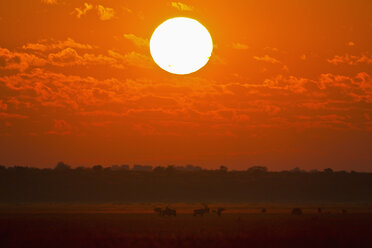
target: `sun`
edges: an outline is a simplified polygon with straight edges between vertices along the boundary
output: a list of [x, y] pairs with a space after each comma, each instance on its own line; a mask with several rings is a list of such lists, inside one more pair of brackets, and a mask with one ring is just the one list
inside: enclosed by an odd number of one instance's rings
[[169, 19], [156, 28], [150, 40], [150, 52], [156, 64], [166, 71], [175, 74], [183, 75], [192, 73], [199, 70], [206, 65], [210, 58], [213, 50], [213, 42], [210, 34], [206, 28], [199, 22], [193, 19], [184, 17], [178, 17]]

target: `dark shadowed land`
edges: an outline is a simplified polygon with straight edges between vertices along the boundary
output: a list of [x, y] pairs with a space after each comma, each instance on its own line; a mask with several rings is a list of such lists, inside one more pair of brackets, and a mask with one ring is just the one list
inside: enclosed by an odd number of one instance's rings
[[[104, 168], [100, 166], [73, 169], [61, 163], [54, 169], [41, 169], [22, 167], [0, 167], [0, 247], [184, 247], [296, 247], [372, 247], [372, 173], [351, 172], [327, 170], [307, 172], [296, 169], [291, 171], [269, 172], [265, 167], [253, 167], [246, 171], [229, 171], [224, 166], [217, 170], [203, 170], [198, 167], [177, 168], [173, 167], [162, 167], [152, 168], [138, 166], [130, 170], [127, 166]], [[164, 216], [153, 210], [157, 208], [163, 210], [168, 207], [176, 211], [176, 216]], [[194, 210], [200, 210], [208, 207], [209, 211], [202, 215], [193, 216]], [[219, 217], [216, 209], [226, 209]], [[299, 210], [300, 214], [292, 215], [293, 209]]]
[[206, 202], [211, 203], [215, 202], [238, 203], [252, 202], [297, 203], [358, 202], [372, 202], [372, 173], [337, 171], [330, 170], [305, 172], [299, 169], [277, 172], [270, 172], [264, 167], [253, 167], [245, 171], [228, 171], [225, 166], [217, 170], [204, 170], [199, 167], [190, 166], [178, 168], [173, 166], [152, 168], [138, 165], [131, 169], [127, 166], [120, 166], [104, 168], [100, 165], [89, 168], [81, 167], [74, 169], [60, 162], [54, 169], [40, 169], [17, 166], [13, 167], [0, 167], [0, 202], [7, 203], [42, 202], [108, 203], [153, 202], [162, 202], [166, 203], [187, 202], [191, 203]]
[[151, 214], [5, 214], [0, 214], [0, 247], [133, 247], [245, 247], [284, 247], [288, 248], [327, 247], [371, 247], [372, 214], [327, 215], [305, 214], [301, 216], [293, 216], [286, 214], [227, 214], [220, 217], [213, 215], [202, 217], [194, 217], [188, 214], [181, 214], [176, 217], [164, 218]]

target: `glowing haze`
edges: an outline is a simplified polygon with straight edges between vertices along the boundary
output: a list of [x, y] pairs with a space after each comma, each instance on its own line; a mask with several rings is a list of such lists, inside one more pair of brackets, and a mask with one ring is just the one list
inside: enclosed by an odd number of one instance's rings
[[[318, 169], [372, 170], [372, 14], [372, 1], [358, 0], [319, 0], [309, 1], [287, 0], [248, 1], [244, 0], [199, 1], [83, 0], [14, 0], [0, 2], [0, 164], [51, 167], [61, 160], [74, 166], [99, 164], [108, 165], [116, 164], [183, 165], [189, 163], [215, 169], [222, 164], [234, 169], [243, 169], [255, 165], [262, 165], [274, 170], [295, 168]], [[201, 69], [186, 75], [175, 75], [160, 68], [153, 60], [150, 50], [150, 40], [157, 27], [165, 21], [180, 16], [191, 18], [201, 23], [213, 37], [213, 51], [209, 62]], [[188, 65], [197, 68], [207, 61], [207, 52], [199, 62]]]

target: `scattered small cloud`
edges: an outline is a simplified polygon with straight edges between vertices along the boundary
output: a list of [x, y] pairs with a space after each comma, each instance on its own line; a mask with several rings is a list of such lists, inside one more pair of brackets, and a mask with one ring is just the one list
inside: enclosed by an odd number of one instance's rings
[[300, 57], [301, 60], [306, 60], [307, 58], [306, 54], [302, 54]]
[[112, 50], [109, 50], [108, 52], [110, 56], [123, 63], [132, 66], [149, 69], [149, 68], [153, 68], [153, 62], [151, 58], [150, 57], [134, 51], [123, 55], [119, 53]]
[[42, 3], [53, 5], [54, 4], [58, 4], [58, 1], [56, 0], [41, 0]]
[[265, 47], [264, 50], [275, 52], [278, 52], [280, 50], [278, 48], [272, 47]]
[[193, 11], [194, 8], [193, 7], [180, 2], [171, 2], [171, 6], [181, 11]]
[[99, 17], [102, 21], [104, 21], [109, 20], [113, 18], [115, 14], [114, 9], [112, 8], [105, 7], [101, 5], [97, 5], [97, 9]]
[[233, 43], [232, 46], [234, 49], [241, 50], [245, 50], [249, 49], [249, 46], [248, 45], [237, 42], [235, 43]]
[[348, 46], [352, 47], [356, 45], [355, 44], [353, 41], [349, 41], [348, 44]]
[[7, 109], [7, 104], [2, 101], [4, 100], [0, 100], [0, 110], [6, 111]]
[[274, 58], [269, 56], [270, 55], [265, 55], [261, 57], [257, 56], [252, 57], [254, 58], [254, 59], [259, 61], [266, 62], [274, 64], [276, 64], [280, 63], [280, 61]]
[[53, 129], [49, 131], [45, 132], [45, 134], [56, 135], [62, 135], [62, 136], [71, 134], [72, 129], [73, 129], [71, 125], [64, 120], [54, 120], [54, 122]]
[[78, 18], [82, 18], [81, 17], [87, 14], [87, 12], [93, 9], [93, 5], [88, 3], [84, 3], [84, 7], [80, 8], [75, 8], [74, 12], [72, 13], [76, 14], [77, 19]]
[[141, 48], [144, 47], [148, 47], [149, 45], [149, 40], [147, 39], [142, 38], [137, 36], [133, 34], [125, 34], [123, 35], [125, 39], [129, 40], [135, 44], [136, 46]]
[[337, 55], [332, 58], [327, 60], [330, 63], [334, 65], [345, 64], [351, 65], [366, 64], [372, 64], [372, 56], [364, 54], [359, 56], [346, 54], [339, 56]]
[[63, 41], [47, 40], [43, 40], [36, 43], [29, 43], [21, 47], [26, 50], [37, 51], [45, 52], [46, 51], [58, 49], [63, 49], [68, 47], [73, 48], [90, 50], [94, 47], [88, 44], [84, 44], [77, 42], [70, 38], [67, 38], [67, 39]]

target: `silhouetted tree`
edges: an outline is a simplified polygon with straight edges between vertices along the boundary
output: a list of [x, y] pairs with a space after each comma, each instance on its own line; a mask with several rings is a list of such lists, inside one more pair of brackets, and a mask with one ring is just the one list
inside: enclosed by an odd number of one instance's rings
[[160, 172], [164, 172], [165, 171], [165, 167], [159, 166], [158, 166], [154, 168], [153, 171], [159, 173]]
[[327, 169], [324, 169], [324, 173], [331, 174], [334, 172], [333, 169], [329, 168], [325, 168]]
[[268, 172], [268, 168], [263, 166], [254, 166], [247, 169], [248, 173], [257, 174], [261, 174], [266, 173]]
[[94, 170], [92, 171], [99, 172], [103, 170], [103, 166], [101, 165], [95, 165], [91, 168]]
[[62, 162], [58, 162], [55, 168], [56, 171], [67, 171], [71, 169], [71, 166], [67, 164], [65, 164], [65, 163], [61, 161]]

